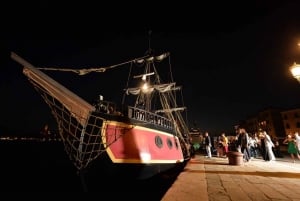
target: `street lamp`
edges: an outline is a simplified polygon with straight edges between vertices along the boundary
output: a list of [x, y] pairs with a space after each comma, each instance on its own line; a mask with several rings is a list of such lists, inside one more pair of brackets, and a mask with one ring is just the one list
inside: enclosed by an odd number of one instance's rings
[[296, 62], [294, 62], [294, 63], [290, 68], [291, 74], [292, 72], [293, 77], [297, 79], [300, 84], [300, 64], [296, 64]]

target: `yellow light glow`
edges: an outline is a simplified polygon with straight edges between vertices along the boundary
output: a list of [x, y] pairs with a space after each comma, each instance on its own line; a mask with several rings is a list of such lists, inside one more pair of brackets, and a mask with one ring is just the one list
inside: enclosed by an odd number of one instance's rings
[[300, 65], [295, 63], [290, 67], [290, 70], [294, 78], [296, 78], [300, 83]]
[[147, 90], [148, 88], [148, 87], [147, 83], [144, 83], [143, 88], [142, 86], [143, 90]]
[[143, 152], [141, 154], [140, 152], [140, 157], [143, 162], [147, 162], [151, 160], [151, 155], [149, 153]]
[[142, 91], [143, 93], [147, 93], [149, 88], [147, 83], [144, 83], [142, 87]]

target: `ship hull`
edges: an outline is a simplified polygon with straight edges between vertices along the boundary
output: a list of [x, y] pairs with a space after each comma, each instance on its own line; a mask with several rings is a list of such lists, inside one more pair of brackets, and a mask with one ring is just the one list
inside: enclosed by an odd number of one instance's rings
[[[128, 118], [128, 117], [112, 115], [94, 112], [90, 118], [85, 129], [75, 129], [81, 132], [70, 133], [66, 130], [61, 133], [65, 140], [64, 142], [68, 153], [79, 169], [93, 170], [96, 165], [98, 170], [92, 172], [106, 172], [111, 175], [117, 175], [134, 179], [147, 179], [156, 175], [172, 169], [176, 169], [184, 166], [185, 162], [179, 138], [166, 128], [159, 126], [152, 122], [147, 123]], [[77, 146], [71, 145], [68, 142], [74, 141], [71, 136], [77, 136], [74, 139], [80, 139], [80, 142], [76, 143]], [[60, 125], [60, 127], [70, 127], [64, 125]], [[96, 125], [91, 123], [97, 122]], [[83, 130], [86, 132], [83, 135]], [[57, 122], [64, 122], [60, 120]]]
[[88, 166], [90, 167], [83, 170], [81, 175], [82, 181], [82, 186], [85, 186], [85, 190], [90, 192], [94, 192], [99, 191], [100, 184], [104, 182], [115, 183], [116, 186], [120, 186], [127, 187], [128, 184], [132, 182], [133, 183], [140, 181], [147, 182], [147, 181], [158, 180], [162, 182], [173, 181], [180, 173], [185, 168], [186, 162], [182, 163], [170, 164], [134, 164], [117, 164], [112, 162], [107, 153], [100, 155], [100, 157]]
[[[106, 153], [115, 167], [115, 168], [119, 170], [123, 168], [125, 173], [131, 172], [133, 173], [130, 177], [138, 178], [139, 179], [148, 178], [173, 168], [182, 166], [184, 163], [184, 159], [180, 143], [178, 138], [170, 133], [160, 130], [151, 128], [151, 124], [149, 127], [126, 124], [119, 122], [108, 121], [104, 127], [106, 128], [105, 132], [106, 140], [112, 140], [111, 136], [117, 137], [117, 140], [108, 147]], [[121, 135], [120, 137], [116, 136], [114, 132], [119, 128], [125, 128], [131, 127], [125, 132], [121, 132], [117, 134]]]

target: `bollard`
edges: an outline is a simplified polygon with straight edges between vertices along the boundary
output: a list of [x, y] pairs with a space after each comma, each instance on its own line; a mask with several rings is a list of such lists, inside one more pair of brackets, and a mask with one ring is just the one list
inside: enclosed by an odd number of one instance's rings
[[228, 159], [229, 161], [229, 165], [242, 165], [243, 163], [243, 154], [239, 152], [235, 151], [229, 151], [227, 154]]

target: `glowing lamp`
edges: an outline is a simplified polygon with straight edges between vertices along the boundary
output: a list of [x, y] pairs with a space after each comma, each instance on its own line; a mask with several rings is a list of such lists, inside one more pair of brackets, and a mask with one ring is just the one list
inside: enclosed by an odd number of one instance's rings
[[291, 74], [292, 72], [293, 77], [297, 79], [300, 84], [300, 65], [295, 63], [290, 67]]
[[148, 88], [148, 84], [146, 83], [144, 83], [142, 87], [143, 90], [147, 90]]
[[147, 93], [149, 88], [148, 84], [146, 83], [145, 82], [142, 86], [142, 91], [143, 93]]

